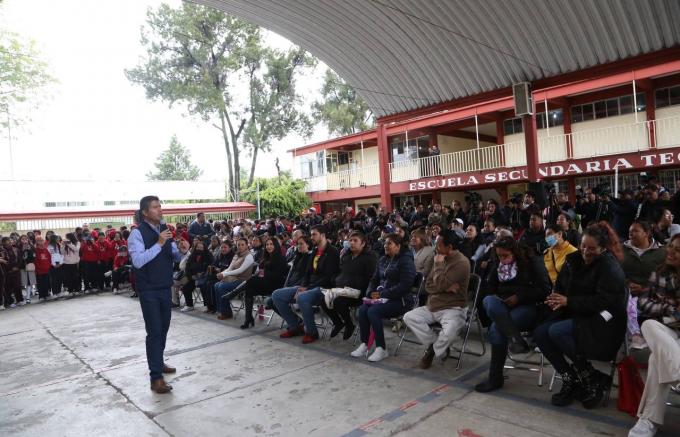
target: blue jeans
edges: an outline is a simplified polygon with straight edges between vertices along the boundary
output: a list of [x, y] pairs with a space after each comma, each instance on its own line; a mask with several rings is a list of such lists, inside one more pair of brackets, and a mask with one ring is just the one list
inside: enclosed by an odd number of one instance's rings
[[303, 321], [305, 328], [305, 332], [309, 335], [314, 336], [318, 336], [318, 331], [316, 325], [314, 310], [314, 306], [320, 306], [325, 299], [320, 287], [316, 287], [305, 291], [299, 294], [297, 298], [297, 302], [303, 317]]
[[574, 337], [574, 324], [573, 319], [568, 319], [564, 320], [554, 320], [546, 322], [539, 326], [534, 330], [533, 337], [543, 354], [559, 373], [567, 373], [570, 368], [569, 363], [565, 360], [565, 356], [569, 358], [572, 362], [576, 362], [576, 347]]
[[278, 289], [274, 291], [272, 295], [272, 300], [277, 313], [285, 320], [289, 330], [298, 327], [301, 323], [299, 318], [291, 308], [290, 305], [295, 302], [295, 296], [299, 287], [296, 286]]
[[147, 333], [146, 340], [146, 352], [151, 382], [162, 378], [162, 372], [164, 364], [163, 356], [171, 318], [171, 289], [144, 290], [139, 290], [138, 294]]
[[368, 344], [371, 327], [374, 332], [376, 346], [385, 349], [386, 347], [383, 328], [383, 319], [401, 316], [407, 312], [409, 308], [404, 305], [402, 299], [395, 299], [381, 304], [365, 305], [361, 305], [358, 310], [358, 318], [362, 343]]
[[215, 307], [216, 311], [221, 314], [226, 316], [232, 314], [231, 303], [230, 301], [231, 297], [222, 298], [230, 293], [244, 281], [241, 280], [237, 280], [230, 282], [222, 282], [222, 281], [215, 283], [214, 287], [213, 300]]
[[507, 345], [507, 340], [504, 334], [500, 332], [495, 322], [495, 318], [509, 315], [515, 327], [520, 331], [528, 331], [532, 329], [537, 319], [537, 311], [536, 306], [532, 304], [526, 305], [518, 305], [512, 308], [507, 305], [498, 297], [494, 295], [490, 295], [483, 298], [483, 306], [489, 318], [494, 322], [490, 327], [488, 336], [490, 344], [501, 346]]

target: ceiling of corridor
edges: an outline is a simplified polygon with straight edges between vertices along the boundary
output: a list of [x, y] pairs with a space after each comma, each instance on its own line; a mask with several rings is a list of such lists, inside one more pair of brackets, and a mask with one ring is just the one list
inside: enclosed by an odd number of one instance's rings
[[191, 0], [199, 3], [215, 7], [274, 31], [309, 51], [331, 67], [365, 99], [377, 116], [389, 115], [506, 87], [521, 81], [532, 81], [615, 61], [680, 45], [680, 1], [675, 0], [312, 0]]

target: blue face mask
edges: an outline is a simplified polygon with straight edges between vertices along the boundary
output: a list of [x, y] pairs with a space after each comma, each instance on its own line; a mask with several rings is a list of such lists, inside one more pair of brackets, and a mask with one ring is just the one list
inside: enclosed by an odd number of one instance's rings
[[343, 249], [349, 250], [350, 246], [350, 242], [348, 240], [344, 240], [343, 243]]
[[546, 243], [551, 247], [555, 246], [557, 243], [557, 237], [554, 235], [550, 235], [545, 238]]

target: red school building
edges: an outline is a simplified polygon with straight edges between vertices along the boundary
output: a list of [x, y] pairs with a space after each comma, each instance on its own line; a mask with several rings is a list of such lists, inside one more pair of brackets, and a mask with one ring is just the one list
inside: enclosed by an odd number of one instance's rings
[[[509, 192], [524, 191], [527, 182], [542, 180], [555, 183], [560, 191], [568, 192], [573, 200], [577, 186], [590, 187], [612, 179], [617, 172], [619, 189], [638, 186], [641, 172], [654, 173], [669, 190], [675, 190], [675, 181], [680, 178], [680, 48], [675, 47], [652, 53], [538, 80], [528, 83], [531, 113], [517, 114], [513, 86], [473, 95], [445, 103], [378, 118], [375, 129], [298, 148], [292, 151], [298, 176], [307, 182], [307, 192], [315, 204], [320, 204], [324, 213], [347, 205], [357, 207], [378, 203], [390, 209], [408, 200], [428, 202], [435, 200], [447, 204], [456, 199], [462, 200], [466, 191], [477, 191], [485, 198], [506, 199]], [[439, 155], [431, 155], [431, 146], [438, 146]]]

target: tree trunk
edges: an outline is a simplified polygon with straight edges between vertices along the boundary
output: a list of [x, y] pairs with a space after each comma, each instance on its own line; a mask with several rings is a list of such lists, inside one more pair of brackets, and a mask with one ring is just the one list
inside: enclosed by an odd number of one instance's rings
[[234, 127], [228, 114], [226, 114], [226, 121], [229, 128], [231, 138], [231, 142], [233, 157], [233, 168], [234, 172], [233, 189], [234, 201], [240, 201], [240, 168], [238, 144], [238, 139], [245, 125], [245, 120], [243, 120], [237, 132], [234, 131]]
[[250, 174], [248, 182], [248, 186], [252, 186], [254, 179], [254, 173], [256, 165], [257, 156], [259, 149], [259, 148], [255, 146], [254, 148], [251, 166]]
[[233, 200], [237, 200], [234, 197], [234, 174], [233, 169], [232, 158], [229, 141], [227, 134], [227, 127], [225, 123], [225, 114], [223, 110], [220, 110], [219, 116], [220, 114], [221, 130], [222, 134], [226, 152], [227, 153], [229, 190]]

